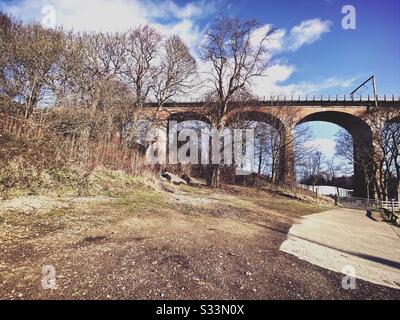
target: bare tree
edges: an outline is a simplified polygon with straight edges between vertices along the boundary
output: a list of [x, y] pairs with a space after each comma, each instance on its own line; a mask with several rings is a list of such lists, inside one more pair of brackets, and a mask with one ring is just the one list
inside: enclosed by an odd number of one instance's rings
[[23, 25], [13, 21], [11, 17], [7, 19], [2, 15], [2, 23], [5, 28], [1, 31], [1, 49], [4, 53], [2, 60], [0, 64], [2, 84], [2, 91], [18, 101], [25, 106], [25, 117], [29, 117], [40, 101], [51, 94], [52, 85], [58, 73], [60, 58], [64, 49], [64, 33], [60, 30], [45, 29], [38, 24]]
[[197, 65], [195, 60], [190, 53], [189, 50], [182, 40], [177, 36], [172, 36], [165, 41], [162, 50], [163, 48], [160, 58], [160, 64], [156, 67], [153, 73], [153, 84], [152, 89], [158, 105], [158, 109], [161, 109], [164, 103], [174, 97], [189, 93], [193, 88], [195, 77], [197, 73]]
[[308, 123], [304, 123], [295, 127], [290, 141], [289, 140], [289, 145], [293, 145], [293, 151], [294, 155], [293, 160], [295, 171], [296, 177], [301, 176], [301, 172], [308, 167], [308, 164], [313, 155], [316, 151], [316, 147], [309, 142], [313, 140], [313, 133]]
[[[89, 33], [75, 34], [71, 32], [65, 34], [65, 49], [60, 60], [60, 70], [55, 86], [55, 106], [72, 108], [74, 113], [88, 113], [75, 107], [87, 109], [91, 116], [86, 120], [87, 126], [80, 128], [87, 131], [89, 136], [93, 138], [95, 135], [100, 139], [113, 137], [118, 134], [122, 138], [125, 124], [129, 121], [134, 100], [131, 90], [121, 82], [121, 70], [124, 64], [124, 52], [125, 48], [124, 35], [120, 33]], [[66, 111], [67, 119], [70, 113]]]
[[273, 181], [279, 181], [290, 185], [296, 179], [296, 171], [301, 169], [309, 160], [310, 156], [315, 150], [315, 146], [309, 143], [313, 138], [313, 133], [308, 123], [298, 123], [298, 109], [294, 107], [283, 106], [271, 106], [268, 112], [272, 115], [270, 123], [274, 129], [269, 137], [270, 142], [272, 146], [272, 175]]
[[149, 25], [144, 25], [129, 31], [125, 36], [126, 48], [124, 56], [125, 61], [124, 68], [124, 78], [126, 82], [133, 90], [136, 98], [136, 111], [141, 109], [153, 86], [153, 75], [155, 71], [154, 65], [159, 51], [162, 38], [159, 32]]
[[14, 97], [16, 93], [10, 85], [9, 80], [10, 76], [9, 73], [9, 69], [11, 66], [13, 58], [13, 47], [14, 35], [17, 28], [20, 28], [20, 23], [18, 22], [10, 16], [0, 12], [0, 93], [13, 97]]
[[[272, 28], [263, 35], [258, 43], [254, 43], [254, 33], [260, 26], [258, 22], [254, 20], [242, 21], [236, 18], [222, 17], [215, 22], [209, 29], [206, 35], [202, 48], [202, 60], [212, 66], [207, 79], [212, 89], [212, 96], [215, 96], [215, 107], [212, 114], [213, 125], [220, 130], [224, 128], [227, 119], [230, 103], [236, 96], [245, 93], [250, 93], [250, 86], [255, 77], [259, 77], [264, 75], [269, 65], [266, 53], [266, 44], [273, 33]], [[220, 183], [220, 164], [213, 165], [210, 183], [211, 187], [218, 187]]]
[[285, 128], [280, 128], [274, 124], [258, 123], [256, 130], [255, 130], [259, 145], [256, 146], [256, 154], [258, 157], [257, 163], [259, 173], [266, 172], [270, 175], [271, 181], [276, 182], [280, 179], [280, 171], [283, 165], [281, 162], [285, 161], [283, 153], [287, 147], [289, 148], [288, 152], [293, 152], [293, 164], [295, 171], [300, 171], [306, 166], [311, 154], [315, 151], [315, 147], [309, 143], [312, 139], [313, 136], [309, 124], [303, 124], [295, 127], [289, 139], [284, 140]]
[[336, 135], [336, 140], [335, 153], [345, 159], [351, 164], [358, 167], [361, 171], [364, 177], [366, 188], [367, 197], [369, 200], [373, 184], [377, 185], [376, 182], [376, 175], [370, 173], [376, 173], [376, 165], [374, 151], [369, 148], [366, 144], [358, 143], [354, 144], [353, 138], [350, 133], [343, 129], [341, 129]]
[[275, 160], [275, 150], [276, 146], [274, 137], [277, 135], [274, 128], [270, 124], [262, 122], [257, 122], [255, 129], [255, 135], [257, 142], [255, 148], [255, 153], [257, 164], [257, 172], [260, 174], [267, 174], [273, 179], [275, 168]]
[[340, 171], [340, 164], [338, 164], [335, 156], [333, 156], [329, 159], [325, 160], [325, 164], [330, 177], [329, 176], [329, 180], [332, 182], [335, 182], [337, 176]]
[[73, 57], [81, 59], [80, 61], [72, 60], [72, 63], [78, 64], [78, 68], [74, 69], [80, 73], [75, 75], [75, 81], [81, 93], [81, 98], [85, 100], [90, 108], [95, 111], [99, 108], [104, 107], [102, 103], [104, 90], [106, 89], [110, 82], [117, 80], [124, 65], [124, 61], [123, 57], [125, 50], [125, 40], [123, 35], [118, 33], [86, 33], [77, 36], [75, 40], [75, 47], [76, 51]]
[[305, 179], [311, 179], [312, 186], [314, 191], [319, 179], [321, 179], [323, 159], [323, 154], [319, 151], [315, 151], [317, 152], [312, 153], [309, 158], [305, 167]]
[[379, 194], [383, 200], [387, 200], [391, 197], [399, 198], [400, 188], [400, 156], [399, 152], [400, 138], [400, 125], [399, 121], [400, 117], [400, 110], [393, 108], [380, 108], [369, 115], [368, 119], [372, 130], [375, 134], [375, 148], [374, 157], [378, 179], [376, 186], [378, 190], [380, 190]]

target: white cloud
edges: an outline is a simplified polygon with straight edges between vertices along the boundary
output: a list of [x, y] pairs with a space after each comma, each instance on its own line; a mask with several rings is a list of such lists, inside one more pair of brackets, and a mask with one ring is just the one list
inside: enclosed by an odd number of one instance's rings
[[[25, 21], [39, 21], [43, 20], [42, 8], [48, 5], [54, 6], [56, 14], [56, 24], [67, 29], [73, 29], [77, 31], [123, 31], [136, 26], [147, 23], [152, 23], [163, 33], [167, 35], [177, 33], [185, 40], [192, 49], [201, 42], [203, 31], [198, 27], [197, 20], [207, 17], [217, 11], [217, 1], [194, 1], [181, 6], [172, 0], [159, 1], [155, 0], [68, 0], [16, 0], [8, 3], [0, 3], [0, 9], [4, 10]], [[265, 46], [268, 48], [268, 57], [286, 50], [294, 51], [305, 45], [319, 40], [322, 34], [329, 31], [331, 22], [318, 19], [304, 21], [292, 28], [289, 34], [283, 29], [277, 29]], [[253, 41], [259, 41], [264, 33], [270, 29], [273, 25], [265, 24], [258, 29], [253, 35]]]
[[275, 95], [285, 95], [290, 96], [320, 94], [326, 91], [333, 90], [337, 91], [344, 88], [349, 88], [353, 85], [356, 78], [346, 79], [341, 79], [333, 77], [319, 82], [314, 82], [310, 81], [287, 84], [283, 85], [282, 82], [289, 80], [292, 75], [296, 71], [295, 66], [284, 64], [275, 64], [268, 69], [265, 77], [257, 78], [254, 82], [254, 91], [255, 95], [263, 97], [264, 96]]
[[37, 1], [24, 0], [16, 2], [13, 6], [8, 7], [5, 4], [5, 10], [25, 21], [41, 21], [43, 17], [41, 10], [45, 5], [53, 5], [56, 11], [56, 24], [62, 26], [66, 29], [73, 29], [77, 31], [119, 31], [145, 23], [149, 20], [149, 16], [144, 7], [138, 1], [116, 0], [111, 2], [104, 0], [39, 0]]
[[[284, 39], [286, 32], [284, 29], [278, 29], [274, 31], [274, 33], [263, 43], [265, 44], [265, 48], [270, 52], [275, 53], [283, 50]], [[252, 42], [255, 46], [256, 45], [261, 42], [265, 34], [269, 32], [273, 27], [273, 26], [269, 24], [264, 24], [266, 25], [263, 25], [253, 32], [252, 37]]]
[[186, 44], [191, 50], [193, 54], [197, 53], [199, 44], [202, 38], [203, 31], [190, 19], [185, 19], [176, 23], [166, 24], [153, 24], [154, 27], [160, 31], [163, 35], [168, 36], [174, 35], [176, 34], [180, 36]]
[[282, 82], [288, 80], [295, 70], [295, 67], [291, 65], [275, 64], [270, 67], [266, 72], [266, 76], [257, 78], [254, 81], [254, 91], [255, 95], [262, 97], [272, 95], [284, 94], [284, 87], [279, 85], [279, 82]]
[[[325, 90], [350, 87], [355, 79], [340, 79], [332, 77], [318, 82], [311, 82], [307, 81], [283, 85], [281, 83], [290, 79], [296, 70], [295, 66], [281, 62], [271, 66], [267, 72], [265, 77], [255, 79], [254, 93], [259, 96], [278, 95], [298, 95], [317, 94]], [[266, 44], [268, 51], [267, 57], [271, 59], [279, 53], [287, 51], [295, 51], [301, 48], [303, 45], [310, 44], [320, 39], [323, 34], [330, 31], [331, 22], [315, 19], [302, 21], [299, 25], [294, 26], [289, 33], [284, 29], [277, 29]], [[254, 44], [261, 40], [263, 36], [273, 25], [265, 24], [255, 31], [253, 35]]]
[[35, 1], [27, 0], [21, 0], [10, 3], [6, 3], [0, 4], [0, 8], [5, 11], [10, 13], [26, 22], [39, 21], [43, 20], [42, 8], [47, 5], [54, 6], [56, 14], [56, 24], [68, 30], [72, 29], [76, 31], [124, 31], [142, 24], [150, 23], [156, 26], [164, 35], [179, 34], [189, 45], [193, 45], [201, 39], [202, 30], [199, 29], [195, 23], [196, 19], [202, 18], [212, 13], [215, 9], [214, 2], [195, 2], [180, 6], [171, 0], [166, 1], [142, 0], [115, 0], [111, 1], [105, 0], [39, 0]]
[[100, 31], [104, 32], [125, 31], [131, 28], [148, 23], [152, 24], [156, 28], [163, 34], [167, 36], [177, 34], [182, 38], [191, 49], [193, 53], [197, 53], [197, 47], [201, 40], [203, 32], [197, 24], [198, 20], [208, 16], [216, 10], [214, 1], [207, 2], [203, 1], [191, 2], [181, 6], [170, 0], [163, 1], [151, 0], [41, 0], [34, 1], [30, 0], [17, 0], [10, 3], [0, 3], [0, 9], [10, 13], [26, 22], [39, 21], [43, 20], [42, 8], [48, 5], [55, 7], [56, 19], [56, 25], [68, 30], [72, 29], [76, 31]]
[[290, 65], [276, 64], [272, 66], [271, 66], [269, 70], [267, 71], [267, 75], [272, 81], [277, 82], [281, 82], [287, 80], [292, 75], [295, 70], [295, 67]]
[[319, 138], [308, 142], [308, 146], [318, 149], [324, 156], [325, 158], [330, 159], [335, 153], [335, 144], [336, 146], [335, 140], [331, 139], [323, 138]]
[[144, 6], [147, 12], [150, 12], [153, 18], [160, 18], [169, 19], [173, 18], [178, 19], [189, 19], [200, 18], [208, 15], [212, 13], [216, 10], [216, 4], [212, 1], [202, 1], [192, 2], [188, 3], [183, 6], [177, 5], [174, 1], [170, 0], [166, 0], [164, 1], [150, 1], [144, 2]]
[[[10, 13], [25, 21], [41, 21], [43, 17], [41, 10], [46, 5], [53, 5], [56, 10], [56, 23], [66, 29], [73, 29], [77, 31], [123, 31], [141, 24], [150, 23], [164, 35], [179, 34], [187, 44], [194, 55], [198, 56], [198, 49], [205, 31], [199, 27], [198, 19], [205, 18], [216, 11], [217, 1], [194, 1], [181, 6], [172, 0], [159, 1], [155, 0], [48, 0], [17, 0], [9, 3], [0, 3], [0, 9]], [[323, 90], [348, 87], [353, 83], [354, 79], [345, 79], [331, 78], [318, 82], [301, 82], [282, 85], [289, 80], [296, 70], [295, 66], [283, 62], [279, 62], [269, 68], [266, 76], [254, 80], [254, 93], [259, 96], [282, 94], [290, 95], [319, 93]], [[303, 21], [288, 32], [278, 28], [266, 44], [268, 51], [267, 57], [270, 59], [287, 50], [295, 51], [304, 45], [312, 43], [320, 39], [322, 34], [330, 31], [331, 22], [317, 19]], [[252, 34], [254, 43], [261, 40], [262, 35], [273, 26], [269, 24], [264, 24]], [[199, 69], [204, 72], [210, 69], [199, 60]]]
[[292, 51], [296, 51], [301, 47], [306, 44], [310, 44], [320, 39], [323, 34], [329, 32], [332, 22], [328, 21], [323, 21], [319, 19], [313, 19], [309, 20], [303, 21], [298, 25], [297, 25], [291, 29], [289, 39], [289, 44], [288, 49]]
[[[296, 51], [304, 45], [313, 43], [320, 39], [323, 34], [329, 32], [332, 22], [326, 20], [326, 21], [316, 18], [317, 19], [305, 20], [298, 25], [294, 26], [289, 33], [284, 29], [276, 29], [268, 41], [265, 42], [266, 48], [271, 52], [276, 54], [277, 53], [285, 51]], [[260, 42], [265, 33], [267, 33], [273, 26], [269, 24], [265, 24], [256, 30], [252, 35], [254, 43]]]
[[299, 95], [299, 94], [304, 95], [319, 94], [327, 90], [333, 89], [337, 89], [350, 88], [356, 79], [355, 78], [347, 79], [341, 79], [333, 77], [319, 82], [301, 82], [284, 86], [282, 86], [283, 91], [288, 94]]

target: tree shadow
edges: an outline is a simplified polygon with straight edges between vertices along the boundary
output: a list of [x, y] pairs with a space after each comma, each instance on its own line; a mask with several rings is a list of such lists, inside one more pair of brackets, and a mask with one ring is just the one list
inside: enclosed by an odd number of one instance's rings
[[395, 268], [400, 270], [400, 262], [387, 259], [363, 253], [359, 253], [357, 252], [340, 249], [317, 241], [294, 235], [279, 229], [278, 229], [261, 224], [256, 224], [258, 225], [274, 232], [278, 232], [282, 234], [290, 235], [291, 237], [306, 241], [315, 244], [346, 254], [358, 257], [367, 260], [375, 262], [384, 265]]

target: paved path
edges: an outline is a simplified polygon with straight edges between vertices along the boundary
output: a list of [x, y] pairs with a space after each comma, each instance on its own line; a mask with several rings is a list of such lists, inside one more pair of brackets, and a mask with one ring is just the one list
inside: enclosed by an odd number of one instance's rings
[[286, 241], [282, 243], [280, 250], [319, 266], [337, 272], [343, 272], [343, 268], [349, 265], [354, 266], [357, 278], [378, 284], [400, 289], [400, 237], [394, 232], [393, 227], [383, 222], [377, 222], [367, 217], [365, 211], [348, 209], [334, 209], [325, 212], [307, 216], [291, 227]]

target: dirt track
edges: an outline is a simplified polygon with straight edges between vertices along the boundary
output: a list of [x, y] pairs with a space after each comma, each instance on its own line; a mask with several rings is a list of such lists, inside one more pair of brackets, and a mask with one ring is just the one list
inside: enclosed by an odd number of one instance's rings
[[[0, 247], [1, 251], [0, 280], [0, 298], [5, 299], [274, 299], [400, 299], [400, 291], [358, 280], [356, 290], [345, 290], [340, 287], [343, 275], [315, 266], [278, 250], [294, 220], [302, 215], [325, 210], [312, 205], [308, 205], [244, 188], [216, 194], [206, 189], [196, 190], [179, 190], [173, 189], [135, 194], [119, 199], [103, 199], [99, 202], [75, 201], [63, 207], [51, 208], [42, 212], [40, 208], [28, 213], [14, 209], [0, 210]], [[56, 289], [41, 289], [42, 265], [53, 265], [56, 271]]]

